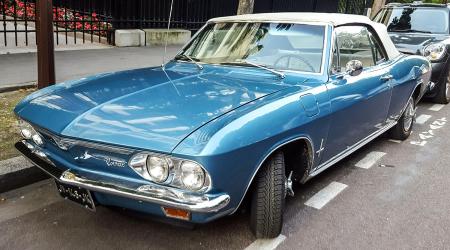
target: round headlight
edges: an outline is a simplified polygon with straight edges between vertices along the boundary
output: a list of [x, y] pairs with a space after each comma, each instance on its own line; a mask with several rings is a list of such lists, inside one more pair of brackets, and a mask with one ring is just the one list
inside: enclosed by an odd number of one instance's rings
[[424, 48], [423, 53], [424, 56], [431, 61], [437, 61], [443, 58], [446, 52], [446, 45], [442, 43], [435, 43], [429, 45]]
[[43, 145], [43, 142], [44, 144], [42, 137], [38, 134], [36, 133], [32, 135], [32, 140], [38, 145]]
[[197, 190], [203, 187], [205, 180], [205, 174], [201, 166], [193, 162], [185, 161], [181, 164], [181, 180], [184, 186], [185, 187], [190, 190]]
[[163, 158], [155, 156], [149, 156], [147, 159], [147, 170], [150, 177], [153, 181], [161, 183], [167, 180], [169, 173], [169, 166], [166, 160]]
[[36, 134], [32, 126], [28, 123], [22, 120], [19, 120], [19, 126], [22, 137], [26, 139], [31, 139], [34, 134]]

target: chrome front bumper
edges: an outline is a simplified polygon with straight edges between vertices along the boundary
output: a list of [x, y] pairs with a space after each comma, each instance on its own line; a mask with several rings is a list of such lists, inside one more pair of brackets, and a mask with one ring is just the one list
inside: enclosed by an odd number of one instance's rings
[[82, 174], [74, 170], [61, 171], [49, 158], [43, 156], [41, 151], [36, 152], [27, 147], [24, 142], [18, 142], [15, 145], [16, 149], [35, 165], [54, 178], [63, 183], [76, 186], [87, 189], [91, 191], [110, 194], [141, 201], [153, 203], [163, 206], [191, 211], [192, 212], [200, 212], [205, 213], [216, 212], [227, 206], [230, 200], [230, 196], [224, 193], [216, 195], [204, 194], [198, 194], [168, 187], [164, 187], [151, 184], [146, 185], [120, 180], [115, 180], [111, 178], [103, 178], [95, 174], [87, 173]]

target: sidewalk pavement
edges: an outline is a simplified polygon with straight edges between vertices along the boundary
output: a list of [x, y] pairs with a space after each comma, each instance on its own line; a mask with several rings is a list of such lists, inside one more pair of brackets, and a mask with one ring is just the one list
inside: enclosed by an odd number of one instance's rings
[[[96, 49], [87, 50], [59, 51], [55, 52], [55, 59], [56, 77], [58, 83], [67, 80], [86, 76], [99, 73], [161, 65], [164, 52], [164, 47], [130, 47], [128, 48], [115, 48], [94, 50]], [[37, 57], [36, 53], [24, 53], [20, 54], [12, 54], [0, 55], [0, 93], [4, 88], [21, 86], [33, 84], [37, 81]], [[172, 58], [179, 51], [180, 47], [170, 46], [167, 50], [167, 58]]]

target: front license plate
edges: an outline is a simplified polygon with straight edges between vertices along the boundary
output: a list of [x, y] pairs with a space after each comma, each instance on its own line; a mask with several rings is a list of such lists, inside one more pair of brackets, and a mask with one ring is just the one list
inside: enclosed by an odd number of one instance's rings
[[55, 181], [59, 194], [65, 199], [72, 201], [88, 209], [88, 210], [95, 211], [95, 205], [90, 192], [89, 190], [75, 186], [70, 185], [61, 183], [57, 181]]

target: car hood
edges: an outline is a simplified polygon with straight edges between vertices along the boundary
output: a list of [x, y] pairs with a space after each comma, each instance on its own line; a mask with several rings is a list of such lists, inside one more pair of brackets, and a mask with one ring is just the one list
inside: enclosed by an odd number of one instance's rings
[[439, 34], [431, 34], [413, 33], [409, 33], [393, 32], [388, 34], [389, 35], [399, 51], [403, 53], [420, 55], [422, 53], [422, 49], [426, 46], [433, 43], [442, 42], [448, 43], [449, 35]]
[[100, 75], [71, 82], [56, 85], [30, 96], [17, 106], [15, 112], [22, 118], [48, 131], [64, 136], [98, 142], [164, 152], [170, 152], [187, 136], [201, 126], [222, 115], [257, 99], [291, 86], [273, 75], [253, 74], [233, 70], [233, 67], [211, 68], [201, 71], [186, 63], [170, 65], [164, 72], [161, 68], [148, 68]]

